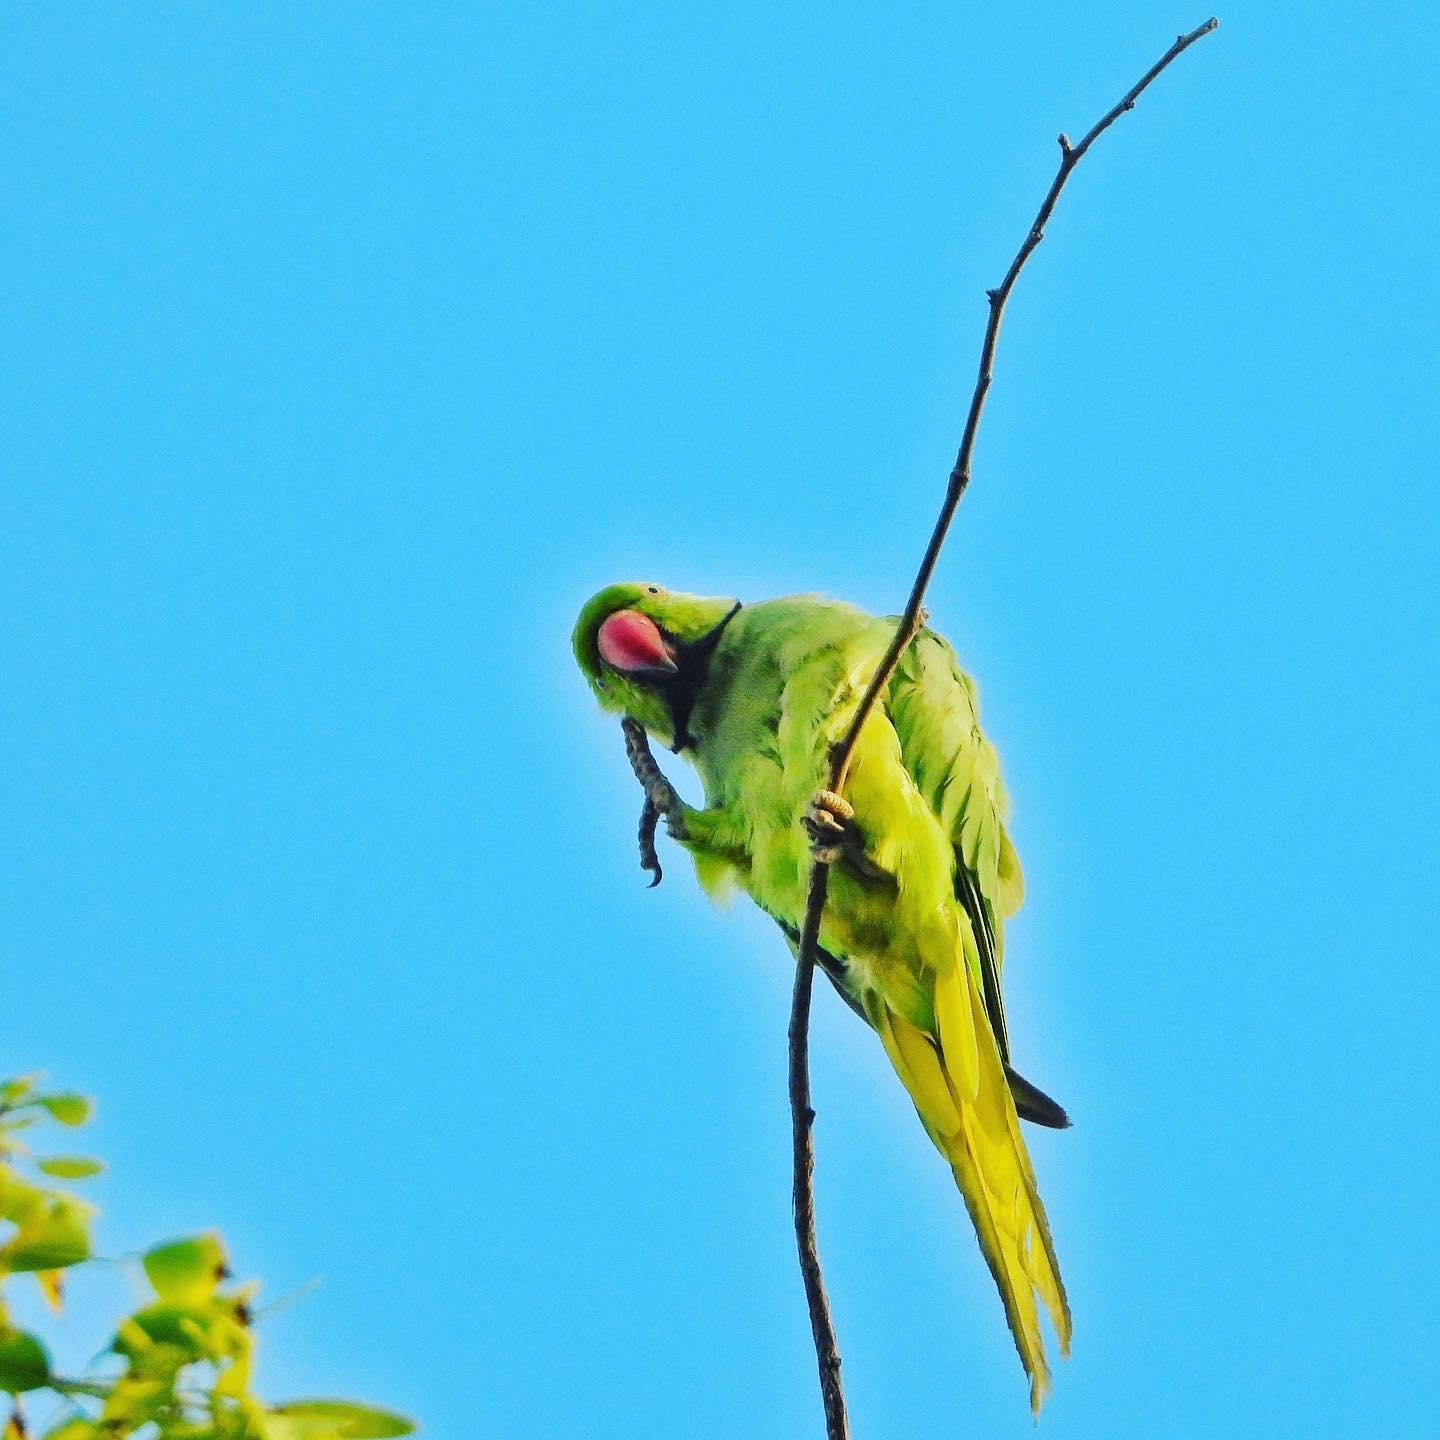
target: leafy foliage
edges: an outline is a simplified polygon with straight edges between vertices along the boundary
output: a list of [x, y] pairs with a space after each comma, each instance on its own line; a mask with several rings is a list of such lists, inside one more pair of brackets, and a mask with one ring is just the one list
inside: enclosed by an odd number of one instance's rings
[[148, 1295], [135, 1311], [122, 1319], [92, 1372], [76, 1378], [58, 1374], [42, 1337], [14, 1326], [5, 1304], [6, 1286], [31, 1275], [54, 1310], [62, 1305], [65, 1272], [92, 1259], [93, 1205], [46, 1180], [84, 1180], [104, 1168], [93, 1158], [70, 1154], [32, 1156], [27, 1133], [38, 1124], [80, 1127], [93, 1115], [92, 1101], [76, 1093], [42, 1091], [38, 1074], [0, 1081], [0, 1390], [13, 1397], [2, 1440], [27, 1440], [21, 1397], [49, 1393], [66, 1411], [40, 1440], [119, 1440], [136, 1435], [152, 1440], [387, 1440], [414, 1432], [412, 1421], [376, 1407], [335, 1399], [303, 1399], [267, 1406], [250, 1390], [255, 1346], [250, 1305], [258, 1285], [233, 1283], [224, 1241], [215, 1231], [155, 1245], [141, 1260]]

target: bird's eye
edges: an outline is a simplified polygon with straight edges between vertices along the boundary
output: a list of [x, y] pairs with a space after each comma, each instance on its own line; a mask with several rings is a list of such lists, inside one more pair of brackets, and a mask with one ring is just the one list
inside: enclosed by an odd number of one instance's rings
[[659, 587], [652, 585], [647, 587], [647, 594], [655, 595], [659, 593]]

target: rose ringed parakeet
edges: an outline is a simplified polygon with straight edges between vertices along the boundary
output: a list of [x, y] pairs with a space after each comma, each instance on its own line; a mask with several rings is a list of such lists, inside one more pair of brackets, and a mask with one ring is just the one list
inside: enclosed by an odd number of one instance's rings
[[975, 687], [942, 637], [924, 629], [907, 650], [858, 736], [843, 799], [824, 792], [830, 748], [844, 733], [897, 624], [842, 603], [807, 595], [747, 604], [632, 583], [602, 589], [583, 609], [572, 637], [578, 662], [602, 707], [625, 715], [694, 765], [704, 785], [705, 807], [685, 806], [657, 771], [646, 788], [672, 836], [692, 854], [701, 883], [712, 895], [736, 884], [779, 924], [794, 947], [803, 919], [813, 854], [832, 862], [819, 961], [846, 1002], [875, 1030], [933, 1142], [953, 1170], [1005, 1308], [1037, 1413], [1050, 1380], [1039, 1310], [1047, 1311], [1065, 1353], [1072, 1324], [1049, 1230], [1018, 1119], [1068, 1125], [1063, 1109], [1012, 1070], [1000, 988], [1004, 920], [1022, 903], [1020, 864], [1004, 828], [1005, 800], [995, 751], [979, 729]]

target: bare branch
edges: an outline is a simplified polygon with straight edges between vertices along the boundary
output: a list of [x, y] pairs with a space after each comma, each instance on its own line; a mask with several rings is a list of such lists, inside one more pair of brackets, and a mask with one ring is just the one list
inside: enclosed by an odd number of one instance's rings
[[[1213, 17], [1193, 31], [1180, 37], [1135, 85], [1074, 146], [1062, 132], [1060, 167], [1024, 240], [997, 288], [988, 291], [989, 313], [976, 380], [956, 461], [950, 473], [946, 494], [893, 639], [860, 700], [847, 731], [832, 753], [827, 789], [842, 792], [853, 750], [866, 720], [904, 652], [925, 622], [923, 600], [956, 510], [971, 477], [971, 456], [993, 375], [993, 365], [1003, 311], [1020, 272], [1044, 236], [1044, 230], [1069, 175], [1097, 138], [1123, 113], [1131, 109], [1144, 90], [1186, 49], [1219, 26]], [[808, 1069], [808, 1031], [818, 937], [828, 886], [828, 864], [816, 860], [811, 869], [805, 917], [798, 950], [789, 1032], [789, 1094], [792, 1117], [793, 1201], [797, 1243], [819, 1369], [828, 1440], [847, 1440], [849, 1429], [840, 1380], [840, 1357], [818, 1254], [813, 1200], [813, 1122]]]
[[[813, 1177], [814, 1163], [813, 1125], [815, 1116], [810, 1099], [808, 1037], [820, 911], [824, 905], [828, 867], [818, 863], [812, 871], [806, 921], [797, 958], [788, 1035], [789, 1047], [788, 1083], [792, 1125], [792, 1206], [798, 1254], [816, 1353], [828, 1440], [849, 1440], [850, 1433], [841, 1377], [841, 1359], [821, 1266], [815, 1222]], [[815, 923], [811, 923], [809, 910], [815, 911]]]

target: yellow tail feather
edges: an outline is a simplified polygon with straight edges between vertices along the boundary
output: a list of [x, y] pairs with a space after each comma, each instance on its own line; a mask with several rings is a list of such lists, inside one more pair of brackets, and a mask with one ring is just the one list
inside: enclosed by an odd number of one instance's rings
[[930, 1036], [881, 1002], [873, 1007], [882, 1041], [938, 1149], [950, 1163], [1000, 1295], [1016, 1346], [1029, 1379], [1032, 1414], [1037, 1415], [1051, 1384], [1037, 1296], [1056, 1330], [1062, 1356], [1069, 1353], [1071, 1318], [1045, 1214], [978, 985], [966, 964], [961, 964], [937, 986], [937, 993], [953, 978], [957, 982], [938, 1003], [940, 1039]]

